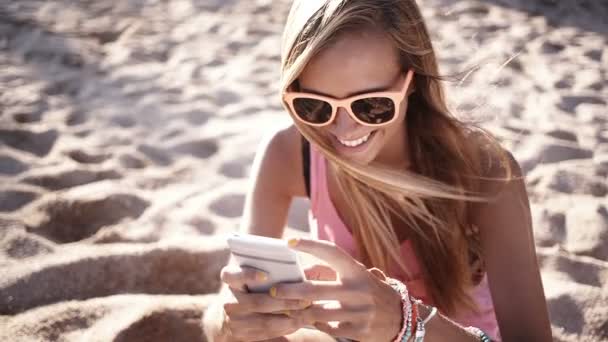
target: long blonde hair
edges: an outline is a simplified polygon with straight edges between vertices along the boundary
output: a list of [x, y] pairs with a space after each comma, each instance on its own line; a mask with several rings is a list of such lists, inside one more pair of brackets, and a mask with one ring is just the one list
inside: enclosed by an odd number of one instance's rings
[[[390, 170], [374, 164], [362, 165], [349, 162], [340, 158], [323, 135], [313, 128], [294, 120], [301, 133], [326, 157], [336, 176], [339, 191], [349, 194], [345, 198], [354, 216], [355, 226], [351, 227], [363, 263], [386, 270], [390, 261], [396, 262], [405, 272], [410, 274], [399, 253], [398, 229], [411, 229], [410, 241], [421, 264], [425, 282], [434, 303], [445, 313], [452, 313], [460, 303], [472, 309], [478, 308], [466, 291], [472, 285], [469, 258], [470, 251], [479, 252], [479, 246], [474, 246], [465, 236], [471, 202], [489, 199], [480, 193], [480, 181], [486, 175], [488, 167], [484, 167], [484, 154], [497, 156], [504, 171], [501, 182], [511, 178], [508, 155], [491, 135], [475, 125], [463, 123], [450, 114], [445, 99], [434, 51], [420, 11], [414, 0], [296, 0], [292, 5], [282, 39], [282, 56], [281, 91], [287, 90], [293, 84], [308, 62], [342, 32], [372, 27], [381, 28], [399, 50], [402, 67], [414, 70], [415, 92], [410, 96], [406, 120], [409, 149], [412, 163], [412, 172]], [[484, 137], [484, 149], [480, 148], [480, 139], [471, 139], [474, 135]]]

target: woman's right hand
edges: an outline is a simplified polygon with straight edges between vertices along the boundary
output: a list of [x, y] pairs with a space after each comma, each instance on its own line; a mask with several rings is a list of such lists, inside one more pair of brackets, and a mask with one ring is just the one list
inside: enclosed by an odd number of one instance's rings
[[267, 293], [247, 293], [247, 286], [263, 283], [267, 273], [253, 268], [228, 265], [221, 270], [221, 280], [229, 286], [233, 295], [223, 304], [224, 318], [222, 325], [223, 336], [241, 341], [255, 341], [274, 338], [290, 334], [312, 322], [303, 322], [289, 316], [289, 311], [305, 309], [312, 304], [307, 301], [278, 299], [272, 297]]

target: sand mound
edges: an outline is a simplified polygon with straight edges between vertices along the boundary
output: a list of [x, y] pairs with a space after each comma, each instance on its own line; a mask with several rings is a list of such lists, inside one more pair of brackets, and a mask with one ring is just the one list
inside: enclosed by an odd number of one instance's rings
[[213, 296], [175, 295], [132, 295], [116, 295], [80, 301], [72, 300], [39, 308], [14, 316], [0, 333], [0, 339], [18, 342], [37, 339], [48, 340], [56, 340], [62, 338], [79, 341], [206, 341], [199, 324], [203, 312]]
[[[4, 1], [0, 9], [0, 275], [0, 341], [204, 341], [199, 322], [204, 310], [219, 287], [219, 271], [228, 258], [224, 236], [238, 228], [242, 214], [255, 150], [265, 134], [290, 122], [279, 101], [280, 38], [290, 1], [211, 1], [189, 0], [159, 1]], [[604, 1], [432, 0], [420, 2], [445, 75], [455, 74], [475, 64], [480, 68], [459, 84], [446, 84], [456, 115], [471, 115], [500, 137], [525, 170], [542, 277], [556, 341], [608, 341], [607, 283], [608, 279], [608, 91], [605, 68], [608, 58], [608, 7]], [[287, 219], [286, 236], [308, 236], [308, 199], [294, 200]]]
[[227, 261], [227, 250], [220, 248], [193, 247], [191, 242], [175, 245], [151, 244], [73, 245], [62, 249], [62, 256], [51, 258], [47, 255], [40, 258], [32, 258], [19, 262], [19, 268], [10, 268], [0, 283], [2, 295], [0, 299], [1, 314], [14, 314], [38, 306], [73, 299], [82, 299], [105, 296], [117, 293], [184, 294], [204, 294], [219, 290], [219, 271]]

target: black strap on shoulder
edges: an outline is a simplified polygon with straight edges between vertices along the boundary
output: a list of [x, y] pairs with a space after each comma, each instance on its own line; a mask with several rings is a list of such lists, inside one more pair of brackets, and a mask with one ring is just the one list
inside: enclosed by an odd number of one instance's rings
[[307, 196], [310, 197], [310, 145], [308, 141], [302, 135], [301, 143], [302, 147], [301, 150], [302, 154], [302, 158], [303, 172], [306, 190]]

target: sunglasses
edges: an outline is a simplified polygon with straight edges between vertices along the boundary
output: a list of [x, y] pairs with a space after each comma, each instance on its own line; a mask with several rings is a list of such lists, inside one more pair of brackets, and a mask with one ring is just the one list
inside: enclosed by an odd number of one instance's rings
[[283, 99], [291, 111], [298, 120], [306, 124], [319, 127], [329, 125], [335, 118], [339, 107], [345, 108], [351, 117], [357, 122], [362, 125], [376, 127], [389, 124], [397, 118], [397, 114], [400, 110], [401, 103], [405, 96], [409, 84], [413, 76], [413, 72], [411, 69], [406, 72], [404, 83], [399, 91], [385, 91], [371, 92], [340, 99], [304, 92], [295, 92], [287, 91], [283, 93]]

